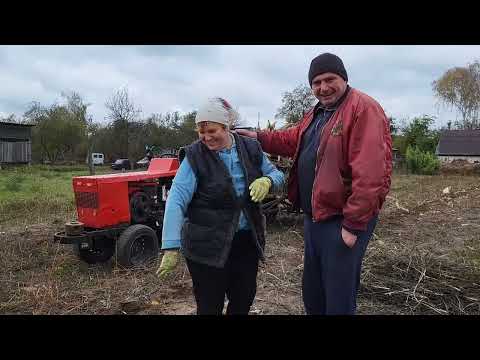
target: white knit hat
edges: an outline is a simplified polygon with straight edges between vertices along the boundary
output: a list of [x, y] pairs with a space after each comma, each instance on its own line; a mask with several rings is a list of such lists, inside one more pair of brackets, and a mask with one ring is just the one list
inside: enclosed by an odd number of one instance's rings
[[219, 97], [209, 98], [200, 108], [197, 112], [195, 120], [195, 124], [206, 121], [219, 123], [225, 125], [228, 129], [235, 122], [237, 121], [239, 116], [238, 112], [234, 110], [230, 104], [224, 99]]

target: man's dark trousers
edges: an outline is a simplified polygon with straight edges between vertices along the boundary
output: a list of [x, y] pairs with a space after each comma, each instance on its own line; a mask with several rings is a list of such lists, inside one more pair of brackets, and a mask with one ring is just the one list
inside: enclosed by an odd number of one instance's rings
[[372, 235], [377, 222], [378, 216], [370, 220], [366, 231], [360, 233], [354, 246], [350, 249], [343, 241], [341, 233], [342, 216], [336, 216], [323, 222], [313, 222], [310, 216], [305, 216], [304, 223], [304, 239], [305, 243], [303, 283], [302, 285], [303, 299], [306, 313], [310, 315], [354, 315], [356, 311], [356, 301], [360, 278], [362, 261], [369, 241]]

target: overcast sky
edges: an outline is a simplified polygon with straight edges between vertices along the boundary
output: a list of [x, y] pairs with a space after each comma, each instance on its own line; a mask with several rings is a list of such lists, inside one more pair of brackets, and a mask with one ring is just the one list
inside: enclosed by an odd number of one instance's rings
[[400, 119], [408, 119], [425, 114], [437, 117], [437, 125], [441, 127], [458, 116], [456, 112], [438, 106], [437, 101], [433, 96], [431, 83], [452, 67], [463, 66], [480, 59], [480, 46], [382, 46], [344, 46], [257, 45], [193, 46], [0, 46], [0, 115], [22, 115], [31, 101], [37, 101], [46, 107], [61, 99], [61, 91], [76, 91], [90, 104], [89, 111], [95, 121], [105, 123], [107, 114], [105, 102], [118, 89], [126, 86], [134, 102], [142, 111], [142, 118], [157, 113], [177, 111], [185, 113], [196, 109], [206, 97], [219, 96], [226, 98], [239, 111], [246, 125], [256, 125], [259, 112], [261, 126], [265, 125], [267, 119], [272, 120], [281, 103], [282, 93], [292, 90], [301, 83], [307, 84], [307, 73], [311, 59], [322, 52], [333, 52], [342, 58], [348, 73], [350, 85], [372, 96], [381, 104], [388, 115]]

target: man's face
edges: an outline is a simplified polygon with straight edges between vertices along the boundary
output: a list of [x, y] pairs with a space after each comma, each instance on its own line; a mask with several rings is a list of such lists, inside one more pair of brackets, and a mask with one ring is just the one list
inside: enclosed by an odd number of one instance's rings
[[229, 133], [226, 128], [226, 127], [218, 123], [205, 121], [206, 122], [200, 122], [197, 127], [197, 131], [200, 139], [209, 149], [209, 150], [216, 151], [220, 150], [226, 147], [229, 143]]
[[326, 106], [330, 106], [335, 104], [338, 100], [344, 93], [347, 87], [347, 82], [343, 78], [336, 74], [328, 72], [318, 75], [313, 79], [312, 84], [312, 92], [322, 105]]

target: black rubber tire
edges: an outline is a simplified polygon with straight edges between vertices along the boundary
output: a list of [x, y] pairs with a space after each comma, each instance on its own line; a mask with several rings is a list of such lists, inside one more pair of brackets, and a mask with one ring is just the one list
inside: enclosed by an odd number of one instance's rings
[[74, 244], [73, 247], [74, 253], [83, 261], [89, 264], [104, 263], [108, 261], [113, 255], [115, 251], [115, 247], [114, 243], [107, 240], [107, 241], [102, 242], [102, 245], [97, 247], [93, 249], [81, 249], [79, 244]]
[[130, 226], [122, 232], [117, 242], [117, 260], [120, 265], [127, 268], [138, 266], [142, 266], [147, 264], [158, 257], [159, 247], [159, 243], [158, 238], [154, 230], [149, 226], [141, 224], [136, 224]]

